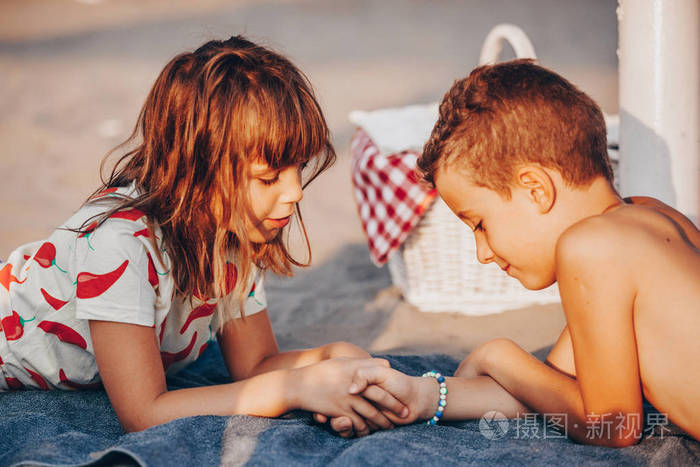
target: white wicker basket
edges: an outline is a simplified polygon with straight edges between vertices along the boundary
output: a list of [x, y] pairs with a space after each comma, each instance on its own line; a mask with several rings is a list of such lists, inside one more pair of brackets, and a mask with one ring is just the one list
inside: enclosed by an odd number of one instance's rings
[[[425, 312], [456, 312], [471, 315], [486, 315], [524, 307], [532, 304], [560, 302], [557, 284], [543, 290], [533, 291], [524, 288], [518, 280], [507, 275], [494, 263], [483, 265], [477, 261], [473, 232], [455, 216], [442, 200], [438, 197], [399, 249], [389, 257], [388, 265], [393, 283], [401, 289], [405, 299]], [[382, 151], [388, 153], [402, 148], [392, 148], [393, 140], [413, 141], [403, 128], [408, 126], [415, 137], [425, 134], [414, 128], [426, 119], [419, 116], [437, 116], [434, 106], [415, 107], [410, 108], [410, 115], [404, 110], [398, 109], [390, 115], [374, 115], [380, 120], [392, 123], [391, 129], [372, 121], [373, 114], [363, 113], [351, 116], [352, 121], [365, 129]], [[524, 32], [515, 26], [504, 24], [495, 27], [487, 37], [482, 48], [480, 64], [495, 62], [501, 50], [503, 41], [508, 40], [518, 56], [535, 58], [534, 49]], [[618, 122], [616, 116], [606, 116], [610, 153], [615, 168], [617, 160], [617, 132]], [[397, 133], [393, 139], [383, 138], [387, 134]]]

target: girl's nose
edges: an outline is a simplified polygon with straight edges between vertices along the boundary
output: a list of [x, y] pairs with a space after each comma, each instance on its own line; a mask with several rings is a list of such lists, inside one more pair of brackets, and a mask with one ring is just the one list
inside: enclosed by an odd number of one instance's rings
[[286, 178], [282, 194], [279, 200], [284, 203], [289, 203], [293, 204], [299, 202], [303, 196], [301, 181], [301, 172], [293, 168], [290, 168], [288, 175]]
[[483, 264], [486, 264], [492, 262], [494, 257], [494, 254], [489, 245], [484, 235], [479, 232], [475, 232], [476, 252], [478, 261]]

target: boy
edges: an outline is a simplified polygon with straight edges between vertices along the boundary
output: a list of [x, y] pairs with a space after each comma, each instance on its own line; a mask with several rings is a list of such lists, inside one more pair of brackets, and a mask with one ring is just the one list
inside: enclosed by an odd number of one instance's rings
[[[479, 262], [494, 262], [529, 289], [543, 289], [557, 280], [567, 324], [544, 364], [509, 340], [499, 339], [480, 346], [463, 361], [454, 376], [446, 379], [449, 395], [443, 419], [478, 418], [492, 409], [514, 418], [520, 413], [565, 414], [566, 433], [582, 443], [619, 447], [635, 444], [642, 436], [643, 397], [697, 440], [700, 435], [700, 233], [689, 219], [653, 198], [621, 199], [612, 184], [613, 176], [606, 151], [606, 130], [601, 111], [591, 99], [560, 76], [527, 60], [520, 60], [477, 68], [465, 79], [456, 82], [443, 99], [438, 120], [417, 164], [428, 182], [432, 182], [450, 209], [474, 231]], [[357, 371], [350, 392], [360, 393], [377, 384], [409, 406], [412, 415], [404, 419], [389, 416], [395, 424], [433, 417], [439, 402], [434, 378], [416, 378], [385, 368]]]

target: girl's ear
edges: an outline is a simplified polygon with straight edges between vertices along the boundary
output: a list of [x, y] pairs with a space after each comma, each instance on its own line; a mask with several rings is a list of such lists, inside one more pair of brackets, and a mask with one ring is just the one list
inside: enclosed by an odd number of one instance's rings
[[536, 204], [539, 212], [543, 214], [549, 212], [552, 208], [556, 199], [556, 187], [551, 177], [543, 168], [533, 165], [528, 165], [518, 169], [516, 173], [516, 182], [519, 188], [523, 188], [529, 200]]

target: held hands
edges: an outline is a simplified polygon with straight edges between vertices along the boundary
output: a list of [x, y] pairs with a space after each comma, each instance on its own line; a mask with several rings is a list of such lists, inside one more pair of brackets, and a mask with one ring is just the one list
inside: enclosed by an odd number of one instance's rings
[[[351, 385], [347, 391], [351, 394], [360, 395], [380, 408], [381, 412], [393, 423], [399, 425], [412, 423], [419, 419], [429, 419], [435, 411], [439, 392], [439, 386], [435, 379], [410, 376], [386, 366], [365, 366], [358, 368], [353, 376]], [[397, 417], [384, 402], [387, 396], [393, 397], [408, 408], [408, 414], [404, 417]]]
[[[348, 389], [354, 382], [354, 375], [363, 374], [357, 370], [365, 369], [374, 374], [373, 369], [388, 368], [389, 364], [387, 360], [374, 358], [355, 358], [337, 357], [294, 370], [294, 378], [300, 383], [296, 385], [298, 390], [295, 406], [333, 418], [331, 427], [342, 436], [356, 435], [361, 436], [367, 435], [372, 430], [393, 428], [392, 419], [404, 424], [402, 416], [408, 415], [406, 407], [395, 397], [379, 386], [372, 386], [364, 389], [362, 396], [350, 393]], [[377, 409], [370, 400], [380, 406], [382, 410]]]
[[315, 413], [314, 418], [319, 424], [329, 422], [330, 427], [342, 437], [361, 436], [380, 429], [393, 428], [394, 424], [400, 425], [412, 423], [418, 419], [428, 419], [434, 414], [438, 391], [438, 384], [430, 378], [411, 377], [391, 368], [385, 359], [372, 359], [369, 353], [354, 344], [343, 342], [335, 342], [322, 347], [324, 359], [330, 359], [346, 357], [371, 361], [375, 364], [364, 364], [357, 367], [352, 377], [352, 384], [347, 388], [347, 394], [358, 396], [374, 408], [373, 410], [364, 404], [360, 405], [374, 417], [361, 420], [348, 414], [337, 416], [327, 413]]

